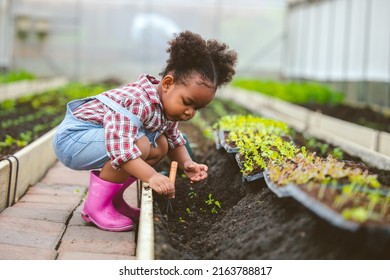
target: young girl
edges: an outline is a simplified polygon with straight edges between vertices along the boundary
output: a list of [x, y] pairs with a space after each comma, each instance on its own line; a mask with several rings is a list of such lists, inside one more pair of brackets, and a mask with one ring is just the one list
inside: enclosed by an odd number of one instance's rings
[[235, 51], [229, 50], [227, 45], [214, 40], [205, 40], [198, 34], [186, 31], [176, 35], [169, 43], [167, 64], [161, 75], [161, 80], [146, 74], [141, 75], [136, 82], [92, 97], [68, 102], [66, 116], [57, 131], [54, 140], [54, 150], [60, 161], [67, 167], [78, 170], [91, 170], [89, 191], [82, 212], [82, 217], [85, 221], [94, 223], [98, 228], [110, 231], [127, 231], [133, 228], [132, 219], [139, 217], [140, 209], [132, 207], [125, 202], [122, 195], [126, 188], [134, 182], [137, 178], [148, 183], [151, 188], [159, 194], [174, 198], [175, 190], [170, 178], [155, 171], [153, 166], [166, 156], [178, 162], [179, 166], [185, 173], [191, 182], [197, 182], [207, 178], [207, 166], [192, 161], [185, 147], [185, 141], [178, 129], [178, 122], [192, 119], [197, 111], [212, 102], [218, 87], [231, 81], [234, 74], [237, 55]]

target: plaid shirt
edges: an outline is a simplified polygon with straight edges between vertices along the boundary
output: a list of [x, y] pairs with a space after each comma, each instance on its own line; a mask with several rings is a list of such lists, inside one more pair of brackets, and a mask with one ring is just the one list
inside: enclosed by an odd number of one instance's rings
[[[159, 83], [159, 80], [149, 75], [142, 74], [136, 82], [122, 87], [104, 92], [103, 94], [112, 99], [128, 110], [142, 122], [144, 129], [154, 132], [157, 131], [165, 134], [171, 149], [185, 144], [185, 140], [178, 129], [178, 122], [169, 121], [164, 115], [162, 104], [154, 85]], [[75, 117], [87, 121], [98, 124], [103, 124], [105, 130], [106, 144], [106, 150], [112, 161], [112, 165], [115, 169], [129, 160], [137, 158], [142, 154], [135, 144], [138, 129], [136, 125], [126, 116], [114, 111], [95, 98], [77, 108], [73, 113]]]

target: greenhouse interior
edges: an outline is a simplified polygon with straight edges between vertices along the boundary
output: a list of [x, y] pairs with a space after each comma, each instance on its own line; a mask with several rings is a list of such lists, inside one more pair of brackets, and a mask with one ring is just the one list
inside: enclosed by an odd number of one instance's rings
[[[390, 260], [390, 16], [390, 0], [163, 0], [157, 1], [111, 0], [0, 0], [0, 260]], [[247, 275], [272, 275], [272, 271], [248, 266]], [[223, 276], [234, 272], [230, 268], [219, 271]]]

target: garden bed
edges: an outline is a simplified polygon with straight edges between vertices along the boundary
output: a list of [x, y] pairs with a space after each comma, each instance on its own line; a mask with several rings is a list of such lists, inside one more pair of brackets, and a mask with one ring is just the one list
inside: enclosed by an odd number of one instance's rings
[[[173, 213], [168, 213], [167, 200], [162, 197], [155, 196], [155, 237], [156, 243], [155, 254], [157, 259], [383, 259], [388, 259], [390, 255], [388, 248], [389, 244], [389, 232], [371, 232], [360, 230], [352, 232], [335, 227], [306, 208], [292, 198], [279, 198], [267, 188], [264, 178], [249, 182], [243, 180], [234, 154], [229, 154], [223, 149], [217, 150], [213, 141], [203, 137], [202, 132], [192, 124], [196, 122], [182, 124], [181, 129], [189, 135], [190, 142], [197, 145], [194, 149], [194, 156], [197, 161], [206, 163], [209, 167], [209, 179], [191, 187], [179, 172], [176, 185], [176, 199], [172, 200]], [[295, 143], [310, 146], [319, 154], [328, 149], [327, 144], [314, 141], [308, 142], [299, 133], [293, 136]], [[224, 108], [214, 106], [212, 111], [202, 110], [201, 114], [212, 124], [218, 117], [228, 114], [229, 106]], [[370, 168], [372, 172], [378, 174], [378, 178], [383, 184], [390, 185], [390, 176], [389, 171]], [[169, 162], [165, 161], [157, 168], [168, 171]], [[344, 159], [360, 161], [360, 159], [345, 154]], [[197, 120], [197, 125], [205, 123], [201, 120]], [[42, 119], [37, 119], [36, 124], [42, 123]], [[15, 127], [10, 126], [7, 134]]]
[[72, 83], [60, 88], [51, 90], [38, 94], [33, 94], [33, 88], [31, 88], [31, 94], [18, 98], [5, 100], [0, 102], [0, 158], [8, 155], [12, 155], [24, 147], [36, 140], [59, 124], [64, 117], [67, 102], [74, 99], [85, 97], [100, 93], [107, 89], [112, 88], [115, 81], [103, 81], [103, 83], [92, 85]]
[[[390, 234], [385, 231], [372, 231], [360, 229], [354, 232], [333, 225], [309, 210], [293, 198], [278, 198], [267, 186], [264, 179], [244, 183], [234, 154], [229, 154], [223, 149], [216, 150], [215, 144], [200, 137], [201, 133], [190, 125], [184, 125], [181, 129], [186, 132], [192, 142], [203, 149], [195, 150], [195, 156], [198, 161], [205, 162], [209, 167], [209, 179], [192, 187], [179, 173], [176, 183], [176, 197], [173, 201], [173, 213], [168, 211], [166, 199], [155, 195], [155, 255], [157, 259], [389, 259]], [[390, 172], [371, 168], [383, 185], [390, 185]], [[298, 144], [308, 144], [301, 135], [294, 135], [294, 141]], [[162, 170], [167, 170], [170, 163], [164, 162], [158, 167]], [[357, 158], [344, 154], [344, 159], [360, 161]], [[221, 208], [215, 206], [215, 201], [219, 202]], [[217, 213], [212, 211], [216, 207]]]

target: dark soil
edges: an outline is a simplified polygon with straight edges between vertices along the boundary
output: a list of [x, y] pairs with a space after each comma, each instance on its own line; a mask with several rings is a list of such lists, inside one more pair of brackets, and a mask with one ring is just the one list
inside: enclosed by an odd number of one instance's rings
[[[390, 259], [390, 234], [386, 232], [371, 233], [363, 231], [353, 232], [335, 227], [314, 214], [292, 198], [279, 198], [268, 189], [263, 179], [250, 182], [242, 182], [242, 177], [233, 154], [229, 154], [222, 150], [216, 150], [214, 144], [206, 141], [201, 135], [200, 131], [188, 124], [181, 129], [188, 134], [191, 142], [202, 148], [195, 151], [195, 160], [206, 163], [209, 167], [209, 178], [204, 182], [192, 185], [178, 174], [176, 185], [176, 198], [172, 200], [173, 212], [167, 208], [168, 202], [164, 197], [155, 195], [155, 255], [157, 259], [203, 259], [207, 260], [224, 259]], [[209, 194], [222, 204], [217, 214], [211, 214], [211, 207], [206, 204]], [[390, 185], [390, 171], [382, 171], [381, 184]], [[162, 162], [158, 168], [162, 170], [168, 170], [169, 162]], [[345, 159], [357, 159], [346, 154]], [[300, 139], [296, 134], [295, 139]]]

